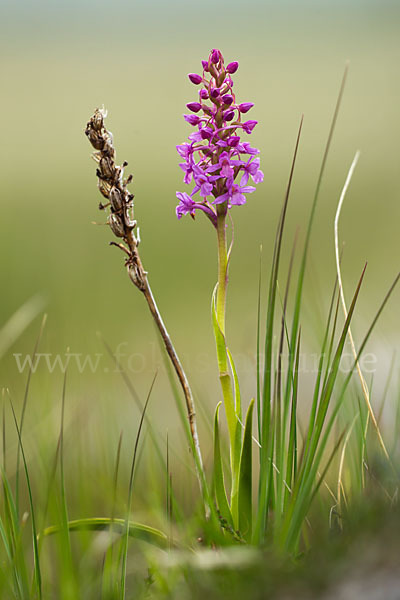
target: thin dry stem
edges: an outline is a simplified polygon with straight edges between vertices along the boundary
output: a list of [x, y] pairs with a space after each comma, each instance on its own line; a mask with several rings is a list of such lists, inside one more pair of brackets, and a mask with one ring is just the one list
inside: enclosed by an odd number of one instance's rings
[[[334, 227], [335, 245], [336, 265], [339, 288], [342, 307], [345, 319], [347, 319], [348, 313], [345, 300], [341, 274], [339, 250], [339, 244], [338, 227], [339, 219], [343, 203], [361, 152], [357, 151], [349, 170], [339, 201], [335, 218]], [[357, 372], [360, 380], [363, 394], [368, 410], [369, 417], [376, 431], [379, 443], [384, 454], [388, 461], [391, 462], [378, 425], [370, 400], [369, 388], [363, 375], [358, 358], [358, 356], [350, 326], [348, 332], [349, 339], [353, 355], [356, 365]]]
[[341, 497], [343, 497], [345, 504], [347, 504], [343, 482], [343, 478], [344, 462], [346, 450], [347, 446], [357, 419], [359, 418], [359, 414], [356, 414], [347, 433], [344, 441], [340, 459], [338, 476], [337, 493], [337, 504], [339, 509], [339, 513], [341, 513]]
[[200, 473], [203, 469], [202, 459], [197, 429], [194, 399], [188, 380], [159, 311], [138, 251], [139, 235], [135, 234], [136, 222], [133, 218], [133, 195], [126, 188], [132, 179], [132, 175], [125, 179], [123, 173], [126, 162], [121, 166], [115, 165], [115, 151], [112, 135], [104, 126], [105, 110], [97, 109], [87, 125], [85, 132], [91, 144], [98, 151], [93, 154], [94, 159], [98, 164], [97, 174], [99, 190], [107, 200], [106, 204], [100, 203], [99, 207], [101, 211], [109, 207], [108, 223], [115, 236], [122, 239], [124, 243], [110, 242], [125, 253], [127, 257], [125, 262], [130, 279], [143, 294], [162, 337], [166, 350], [175, 370], [184, 393], [191, 435], [196, 456], [195, 464], [200, 486], [203, 490], [202, 477]]

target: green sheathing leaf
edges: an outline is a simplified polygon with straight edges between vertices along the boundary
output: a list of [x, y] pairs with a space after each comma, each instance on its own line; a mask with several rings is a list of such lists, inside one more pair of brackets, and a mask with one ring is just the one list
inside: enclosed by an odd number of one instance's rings
[[246, 417], [245, 428], [240, 463], [238, 501], [239, 523], [239, 529], [244, 539], [250, 541], [252, 537], [252, 445], [253, 441], [252, 436], [252, 419], [254, 404], [255, 402], [253, 398], [249, 405]]
[[233, 520], [226, 493], [224, 479], [222, 459], [220, 445], [219, 422], [218, 424], [219, 410], [222, 403], [221, 402], [216, 406], [214, 421], [214, 487], [218, 508], [222, 518], [225, 519], [233, 528]]
[[[224, 403], [231, 446], [231, 450], [233, 449], [235, 441], [237, 422], [235, 411], [235, 404], [233, 394], [231, 378], [229, 373], [224, 371], [224, 358], [227, 354], [227, 350], [224, 336], [218, 323], [216, 311], [216, 289], [215, 287], [212, 297], [212, 319], [214, 334], [216, 342], [218, 365], [222, 390], [223, 391]], [[233, 461], [233, 456], [231, 458]]]

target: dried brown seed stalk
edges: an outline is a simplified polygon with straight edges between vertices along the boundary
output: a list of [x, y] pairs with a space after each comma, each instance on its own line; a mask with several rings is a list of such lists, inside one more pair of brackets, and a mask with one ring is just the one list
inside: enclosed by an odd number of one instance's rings
[[203, 491], [203, 480], [202, 475], [203, 467], [200, 446], [198, 437], [193, 395], [187, 378], [158, 309], [148, 281], [147, 274], [143, 267], [138, 251], [139, 235], [134, 233], [136, 226], [136, 222], [133, 218], [133, 194], [126, 188], [132, 180], [132, 174], [124, 180], [123, 171], [128, 163], [124, 162], [121, 167], [115, 164], [115, 152], [112, 135], [105, 127], [104, 122], [106, 115], [106, 110], [97, 109], [87, 124], [85, 132], [90, 142], [97, 152], [92, 155], [98, 166], [96, 172], [98, 179], [98, 187], [101, 193], [109, 202], [105, 204], [99, 203], [99, 209], [104, 210], [108, 207], [110, 211], [107, 221], [114, 235], [119, 238], [123, 238], [124, 244], [115, 242], [111, 244], [120, 248], [127, 256], [125, 263], [131, 280], [144, 295], [152, 315], [156, 323], [183, 390], [185, 398], [191, 434], [196, 455], [196, 466], [200, 487]]

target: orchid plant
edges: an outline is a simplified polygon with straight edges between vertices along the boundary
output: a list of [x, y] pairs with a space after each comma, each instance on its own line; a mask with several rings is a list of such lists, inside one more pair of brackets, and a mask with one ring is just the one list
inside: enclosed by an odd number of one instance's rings
[[[218, 506], [222, 517], [234, 528], [250, 535], [251, 529], [249, 503], [251, 499], [251, 419], [254, 401], [250, 403], [247, 418], [247, 435], [242, 436], [242, 415], [239, 385], [233, 360], [226, 343], [225, 330], [226, 297], [227, 291], [229, 258], [232, 245], [228, 249], [227, 236], [227, 216], [232, 207], [246, 204], [246, 195], [255, 191], [255, 186], [248, 185], [250, 177], [255, 184], [262, 182], [263, 174], [260, 168], [259, 151], [241, 138], [241, 134], [250, 135], [258, 122], [254, 120], [243, 120], [243, 116], [251, 110], [254, 104], [250, 102], [238, 103], [233, 89], [234, 85], [232, 77], [238, 69], [238, 61], [231, 62], [226, 65], [219, 49], [212, 49], [207, 60], [202, 60], [202, 74], [190, 73], [188, 77], [192, 84], [199, 86], [198, 99], [187, 104], [190, 114], [185, 114], [184, 119], [197, 130], [189, 135], [189, 141], [177, 146], [177, 151], [184, 161], [180, 166], [184, 172], [184, 184], [195, 183], [191, 192], [176, 192], [179, 203], [176, 209], [178, 219], [188, 214], [194, 218], [198, 209], [204, 213], [216, 230], [218, 245], [218, 281], [212, 298], [212, 312], [219, 373], [230, 440], [231, 488], [230, 503], [226, 499], [219, 445], [218, 416], [219, 404], [215, 412], [215, 486]], [[241, 487], [241, 479], [245, 482]]]

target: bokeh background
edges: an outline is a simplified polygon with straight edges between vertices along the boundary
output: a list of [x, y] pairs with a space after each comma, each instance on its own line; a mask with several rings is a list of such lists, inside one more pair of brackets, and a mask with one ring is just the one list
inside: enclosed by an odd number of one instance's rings
[[[354, 326], [357, 341], [361, 339], [399, 267], [399, 194], [400, 4], [390, 0], [210, 1], [53, 1], [1, 0], [1, 207], [0, 230], [1, 282], [0, 325], [36, 293], [45, 300], [48, 320], [39, 351], [47, 353], [105, 354], [97, 371], [80, 373], [74, 364], [69, 368], [67, 394], [69, 424], [79, 422], [86, 434], [79, 444], [71, 435], [71, 451], [100, 446], [105, 427], [117, 438], [121, 427], [137, 418], [136, 408], [95, 333], [100, 332], [114, 350], [119, 346], [129, 356], [121, 358], [141, 398], [145, 396], [155, 371], [160, 370], [150, 411], [164, 433], [175, 428], [177, 420], [172, 397], [166, 385], [155, 331], [143, 299], [127, 278], [121, 253], [107, 245], [112, 238], [108, 228], [91, 223], [105, 221], [97, 206], [100, 199], [84, 126], [95, 107], [105, 105], [120, 160], [128, 159], [142, 240], [141, 251], [158, 303], [202, 405], [213, 408], [219, 398], [210, 315], [210, 298], [216, 277], [216, 241], [206, 219], [176, 221], [175, 191], [184, 189], [175, 146], [184, 141], [191, 130], [182, 118], [186, 102], [195, 99], [196, 91], [185, 75], [196, 70], [213, 46], [221, 49], [227, 61], [239, 60], [240, 66], [234, 82], [238, 99], [256, 102], [251, 116], [260, 122], [251, 139], [260, 150], [265, 179], [244, 207], [232, 210], [236, 233], [229, 288], [228, 339], [237, 358], [245, 399], [255, 394], [254, 353], [260, 247], [262, 243], [263, 279], [267, 281], [274, 236], [301, 114], [305, 119], [286, 232], [283, 275], [296, 228], [302, 242], [329, 126], [346, 61], [350, 61], [349, 76], [325, 176], [313, 234], [302, 321], [307, 346], [316, 352], [334, 278], [333, 220], [339, 195], [356, 149], [362, 153], [342, 215], [340, 239], [345, 243], [342, 272], [348, 299], [365, 261], [369, 264]], [[52, 374], [42, 364], [33, 377], [28, 418], [33, 431], [53, 432], [58, 421], [63, 376], [57, 366]], [[377, 390], [387, 374], [392, 354], [399, 346], [399, 291], [395, 293], [368, 347], [378, 358]], [[40, 322], [39, 315], [7, 351], [1, 361], [1, 381], [20, 408], [27, 374], [20, 375], [13, 354], [32, 352]]]

